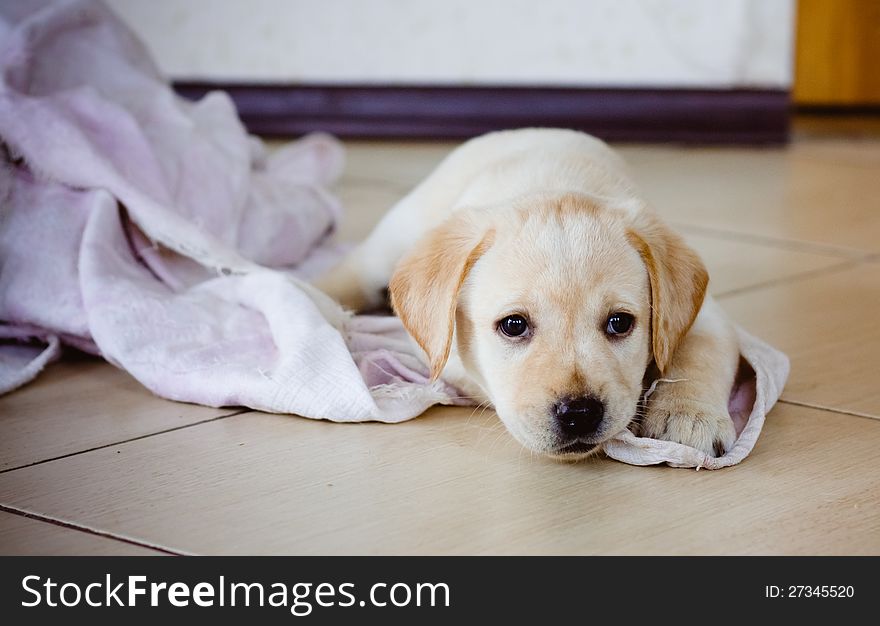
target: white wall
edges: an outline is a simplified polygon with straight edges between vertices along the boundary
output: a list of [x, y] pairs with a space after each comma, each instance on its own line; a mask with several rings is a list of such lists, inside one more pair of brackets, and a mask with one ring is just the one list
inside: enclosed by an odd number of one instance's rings
[[795, 0], [106, 0], [144, 39], [171, 78], [284, 82], [345, 83], [405, 83], [697, 87], [790, 87]]

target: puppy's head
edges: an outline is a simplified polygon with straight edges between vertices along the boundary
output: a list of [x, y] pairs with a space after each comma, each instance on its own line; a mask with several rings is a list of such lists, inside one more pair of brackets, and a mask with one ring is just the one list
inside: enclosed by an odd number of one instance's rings
[[637, 413], [645, 370], [653, 360], [662, 373], [702, 305], [708, 274], [696, 254], [648, 211], [601, 207], [585, 196], [571, 195], [522, 199], [516, 206], [461, 210], [426, 236], [398, 266], [390, 285], [393, 307], [428, 357], [433, 377], [441, 375], [454, 341], [467, 371], [484, 390], [510, 432], [529, 449], [572, 459], [586, 454], [625, 428]]

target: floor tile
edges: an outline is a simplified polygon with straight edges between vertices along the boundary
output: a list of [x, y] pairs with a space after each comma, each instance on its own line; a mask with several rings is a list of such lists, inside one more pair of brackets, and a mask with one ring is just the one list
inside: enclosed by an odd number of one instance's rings
[[739, 466], [716, 472], [630, 466], [604, 459], [569, 465], [530, 455], [511, 439], [491, 411], [439, 408], [403, 425], [337, 424], [255, 413], [242, 415], [0, 475], [0, 502], [186, 552], [221, 554], [264, 553], [323, 554], [714, 553], [787, 554], [880, 553], [880, 466], [875, 461], [880, 428], [878, 421], [781, 404], [772, 411], [753, 455]]
[[697, 225], [763, 237], [812, 242], [817, 246], [831, 246], [855, 253], [880, 251], [880, 194], [876, 193], [878, 173], [880, 169], [880, 141], [866, 140], [846, 143], [822, 142], [795, 143], [786, 148], [695, 148], [655, 147], [657, 154], [667, 157], [632, 164], [635, 179], [647, 197], [668, 220], [686, 225]]
[[390, 182], [406, 189], [413, 187], [430, 173], [448, 153], [458, 146], [461, 142], [396, 142], [374, 141], [346, 141], [346, 166], [341, 183], [372, 181]]
[[794, 277], [838, 266], [845, 261], [835, 256], [786, 249], [739, 240], [721, 238], [691, 233], [683, 233], [687, 242], [696, 250], [706, 265], [710, 275], [709, 292], [715, 296], [749, 289], [758, 286], [787, 280]]
[[744, 327], [788, 354], [792, 362], [792, 372], [782, 397], [790, 400], [880, 417], [880, 385], [877, 378], [880, 366], [880, 264], [863, 263], [849, 269], [824, 274], [722, 299], [722, 306]]
[[168, 401], [157, 397], [126, 373], [98, 359], [81, 358], [52, 364], [33, 382], [5, 396], [0, 396], [0, 471], [57, 457], [232, 413], [234, 409], [217, 409]]
[[344, 242], [356, 243], [365, 239], [375, 225], [388, 210], [410, 190], [410, 186], [403, 186], [388, 182], [374, 181], [347, 182], [339, 186], [337, 193], [344, 208], [344, 213], [337, 232], [337, 240]]
[[162, 555], [160, 552], [114, 539], [108, 538], [18, 515], [0, 511], [0, 556], [74, 556], [78, 555], [99, 556], [139, 556]]

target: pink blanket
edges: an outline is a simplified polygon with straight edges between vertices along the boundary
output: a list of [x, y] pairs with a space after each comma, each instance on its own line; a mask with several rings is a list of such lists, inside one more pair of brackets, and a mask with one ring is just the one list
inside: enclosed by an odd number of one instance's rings
[[[337, 202], [325, 189], [343, 170], [343, 150], [330, 136], [311, 136], [269, 154], [259, 140], [246, 134], [227, 95], [214, 92], [195, 104], [176, 97], [134, 35], [98, 0], [0, 4], [0, 136], [3, 153], [0, 184], [0, 394], [28, 382], [67, 345], [99, 355], [127, 371], [160, 397], [214, 406], [241, 405], [257, 409], [341, 421], [376, 420], [394, 422], [412, 418], [434, 404], [464, 403], [447, 384], [428, 382], [427, 371], [397, 319], [349, 315], [305, 281], [335, 257], [326, 240], [341, 212]], [[659, 442], [622, 436], [608, 451], [618, 459], [639, 463], [670, 462], [694, 467], [713, 463]], [[751, 361], [756, 373], [758, 417], [746, 410], [748, 441], [722, 464], [736, 463], [752, 449], [765, 413], [777, 398], [784, 377], [767, 390], [762, 364]]]
[[454, 391], [442, 384], [429, 385], [396, 320], [366, 317], [350, 319], [336, 305], [301, 281], [333, 256], [323, 243], [341, 212], [337, 202], [325, 189], [343, 170], [343, 150], [333, 138], [313, 135], [269, 155], [259, 140], [246, 134], [227, 95], [214, 92], [195, 104], [174, 96], [140, 42], [102, 3], [90, 1], [48, 3], [3, 3], [0, 13], [0, 134], [7, 154], [0, 175], [2, 222], [0, 233], [0, 337], [31, 341], [5, 344], [0, 351], [0, 391], [8, 391], [28, 381], [67, 344], [105, 357], [162, 397], [214, 406], [231, 405], [345, 421], [376, 419], [390, 422], [413, 417], [437, 402], [453, 402]]

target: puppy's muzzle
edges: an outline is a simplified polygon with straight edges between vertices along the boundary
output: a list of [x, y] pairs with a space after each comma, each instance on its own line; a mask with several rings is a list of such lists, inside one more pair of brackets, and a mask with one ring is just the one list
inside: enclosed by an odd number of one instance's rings
[[576, 398], [567, 398], [560, 401], [552, 408], [556, 422], [556, 429], [563, 445], [592, 437], [599, 428], [605, 413], [605, 407], [603, 402], [592, 396], [587, 396]]

